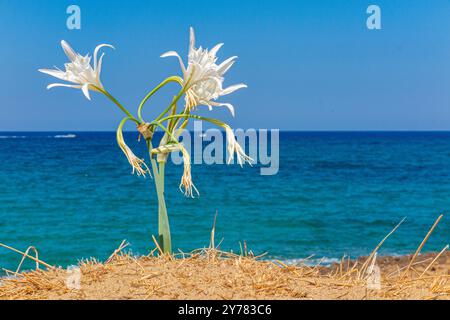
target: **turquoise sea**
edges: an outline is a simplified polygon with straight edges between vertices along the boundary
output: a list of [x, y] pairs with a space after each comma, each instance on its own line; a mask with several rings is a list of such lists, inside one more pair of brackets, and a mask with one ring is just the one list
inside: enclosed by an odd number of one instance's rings
[[[280, 132], [280, 169], [277, 175], [261, 176], [258, 166], [193, 165], [192, 172], [194, 181], [201, 194], [199, 199], [185, 198], [178, 189], [182, 166], [169, 166], [167, 170], [166, 190], [174, 247], [186, 252], [209, 244], [210, 233], [216, 209], [218, 213], [216, 240], [224, 250], [240, 251], [240, 241], [256, 254], [268, 252], [266, 257], [294, 261], [314, 254], [315, 260], [325, 257], [327, 262], [347, 254], [353, 257], [368, 254], [387, 233], [405, 216], [406, 220], [379, 251], [383, 254], [406, 254], [414, 251], [438, 216], [450, 209], [450, 132]], [[93, 257], [104, 259], [126, 238], [134, 254], [145, 254], [155, 247], [150, 237], [157, 231], [157, 202], [152, 180], [131, 175], [131, 169], [116, 144], [114, 132], [8, 132], [0, 134], [0, 242], [22, 250], [33, 244], [38, 250], [41, 259], [51, 264], [66, 266], [76, 263], [79, 259]], [[445, 215], [426, 245], [423, 251], [439, 251], [449, 242], [450, 218]], [[21, 257], [16, 254], [0, 247], [0, 268], [15, 269]], [[139, 155], [145, 155], [143, 143], [138, 144], [136, 133], [127, 133], [126, 138]]]

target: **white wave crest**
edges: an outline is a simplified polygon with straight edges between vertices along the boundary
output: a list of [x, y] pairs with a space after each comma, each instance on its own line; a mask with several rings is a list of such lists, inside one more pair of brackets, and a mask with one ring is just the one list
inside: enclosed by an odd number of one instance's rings
[[65, 135], [55, 135], [54, 138], [76, 138], [76, 135], [74, 134], [69, 134]]
[[26, 138], [26, 136], [0, 136], [0, 139], [21, 139]]

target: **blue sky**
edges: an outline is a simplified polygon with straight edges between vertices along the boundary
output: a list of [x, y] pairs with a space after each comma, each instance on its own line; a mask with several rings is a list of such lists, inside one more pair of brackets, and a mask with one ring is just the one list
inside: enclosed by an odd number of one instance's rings
[[[132, 110], [149, 90], [167, 76], [181, 73], [175, 59], [160, 59], [159, 55], [168, 50], [176, 50], [183, 55], [187, 54], [189, 25], [196, 29], [197, 43], [209, 48], [219, 42], [226, 43], [219, 53], [220, 60], [236, 54], [239, 60], [227, 75], [225, 85], [243, 82], [249, 87], [221, 99], [235, 105], [237, 116], [233, 119], [225, 109], [217, 109], [212, 112], [203, 109], [199, 112], [229, 121], [234, 127], [275, 128], [298, 130], [450, 130], [450, 0], [420, 1], [359, 1], [355, 0], [301, 1], [39, 1], [0, 0], [1, 77], [0, 82], [0, 131], [31, 130], [115, 130], [122, 115], [105, 97], [93, 93], [93, 101], [86, 100], [79, 90], [59, 88], [46, 91], [46, 85], [55, 81], [48, 76], [36, 72], [38, 68], [62, 66], [66, 59], [59, 45], [61, 39], [65, 39], [77, 50], [84, 54], [91, 51], [99, 43], [112, 43], [116, 51], [106, 49], [102, 77], [105, 87]], [[67, 30], [66, 25], [66, 7], [75, 3], [81, 7], [82, 30]], [[367, 30], [366, 25], [366, 9], [371, 3], [381, 7], [382, 30]], [[176, 85], [163, 90], [151, 106], [160, 109], [177, 90]], [[150, 107], [146, 117], [153, 115]]]

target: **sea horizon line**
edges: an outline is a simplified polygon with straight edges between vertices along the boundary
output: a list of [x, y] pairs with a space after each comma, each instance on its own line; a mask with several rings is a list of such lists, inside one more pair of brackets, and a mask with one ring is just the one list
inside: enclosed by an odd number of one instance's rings
[[[345, 130], [308, 130], [286, 129], [264, 129], [267, 130], [279, 130], [279, 132], [310, 133], [450, 133], [450, 129], [446, 130], [405, 130], [401, 129], [397, 130], [370, 130], [351, 130], [353, 129]], [[0, 134], [21, 133], [115, 133], [115, 130], [15, 130], [6, 130], [4, 131], [0, 131]], [[137, 133], [137, 131], [128, 130], [124, 130], [123, 132], [130, 133]], [[237, 128], [240, 130], [248, 130], [243, 128]], [[187, 130], [190, 132], [194, 132], [194, 130]]]

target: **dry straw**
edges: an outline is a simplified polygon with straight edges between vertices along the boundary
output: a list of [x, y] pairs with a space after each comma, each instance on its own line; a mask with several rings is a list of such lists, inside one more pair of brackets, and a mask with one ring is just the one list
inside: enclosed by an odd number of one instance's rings
[[[135, 257], [124, 251], [129, 246], [125, 239], [103, 264], [93, 259], [79, 262], [82, 278], [81, 288], [77, 290], [69, 289], [65, 286], [66, 270], [54, 267], [29, 254], [5, 245], [1, 246], [47, 267], [47, 271], [38, 270], [22, 273], [12, 273], [16, 277], [4, 279], [0, 285], [0, 299], [450, 299], [450, 289], [448, 269], [450, 255], [446, 252], [448, 245], [437, 254], [428, 254], [420, 261], [415, 261], [424, 244], [437, 224], [435, 223], [412, 257], [394, 258], [376, 258], [381, 244], [398, 228], [399, 224], [380, 243], [366, 259], [353, 261], [344, 256], [338, 264], [326, 267], [317, 264], [313, 266], [309, 265], [311, 256], [295, 265], [289, 265], [281, 261], [268, 261], [260, 260], [262, 256], [246, 256], [219, 250], [215, 244], [215, 223], [214, 221], [209, 247], [186, 252], [165, 254], [154, 236], [155, 247], [146, 257]], [[380, 290], [368, 289], [366, 279], [362, 276], [370, 265], [379, 265], [381, 272], [380, 277], [381, 286]]]

